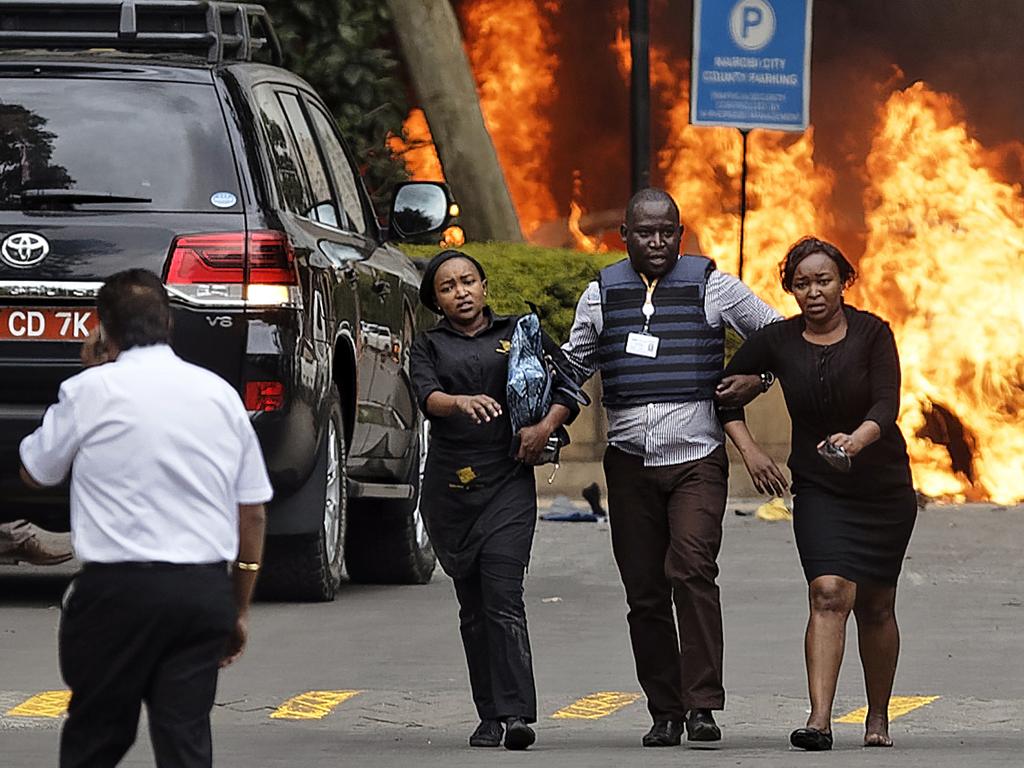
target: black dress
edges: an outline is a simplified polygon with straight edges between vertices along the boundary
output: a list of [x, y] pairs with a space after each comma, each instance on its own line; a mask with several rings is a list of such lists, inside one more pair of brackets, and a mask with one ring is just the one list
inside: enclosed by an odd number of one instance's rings
[[[724, 375], [774, 372], [781, 384], [792, 421], [791, 453], [788, 464], [793, 479], [795, 536], [807, 582], [822, 575], [837, 575], [852, 581], [891, 585], [896, 583], [918, 511], [905, 442], [896, 422], [899, 409], [900, 367], [894, 337], [887, 323], [873, 314], [844, 305], [848, 328], [845, 338], [830, 345], [814, 344], [803, 337], [805, 322], [800, 315], [772, 324], [755, 333], [741, 346], [727, 367]], [[831, 467], [817, 452], [818, 443], [833, 433], [852, 433], [864, 420], [873, 420], [881, 429], [881, 437], [854, 458], [848, 474]], [[723, 411], [723, 421], [740, 417], [738, 411]]]

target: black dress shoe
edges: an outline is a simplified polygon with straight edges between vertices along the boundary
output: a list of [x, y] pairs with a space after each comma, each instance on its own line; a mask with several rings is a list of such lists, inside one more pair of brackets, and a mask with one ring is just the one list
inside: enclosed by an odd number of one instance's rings
[[681, 722], [674, 720], [655, 720], [655, 721], [648, 733], [643, 737], [642, 741], [643, 747], [663, 747], [676, 746], [680, 744], [683, 727]]
[[711, 709], [692, 709], [687, 714], [685, 721], [688, 741], [697, 742], [712, 742], [721, 740], [721, 731], [714, 718]]
[[808, 751], [827, 751], [832, 749], [833, 743], [833, 737], [831, 732], [822, 731], [812, 727], [804, 727], [792, 731], [790, 738], [790, 742], [794, 747]]
[[481, 720], [481, 721], [469, 739], [470, 746], [477, 747], [497, 747], [501, 745], [504, 731], [501, 721], [495, 720]]
[[506, 729], [504, 743], [505, 748], [509, 750], [525, 750], [535, 742], [536, 738], [534, 730], [521, 718], [511, 718], [506, 721]]

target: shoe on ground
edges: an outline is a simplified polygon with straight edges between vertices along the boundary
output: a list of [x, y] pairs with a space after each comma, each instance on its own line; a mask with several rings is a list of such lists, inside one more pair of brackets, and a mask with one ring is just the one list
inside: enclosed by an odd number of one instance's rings
[[687, 734], [687, 740], [691, 742], [716, 742], [721, 740], [722, 736], [719, 728], [710, 709], [692, 709], [687, 714], [685, 721], [685, 726]]
[[828, 751], [832, 749], [833, 743], [833, 737], [831, 732], [822, 731], [812, 727], [805, 727], [794, 730], [790, 735], [790, 742], [792, 746], [807, 751]]
[[469, 739], [470, 746], [475, 747], [497, 747], [501, 746], [504, 730], [502, 723], [498, 720], [485, 719], [481, 721]]
[[534, 730], [521, 718], [510, 718], [506, 723], [506, 728], [504, 742], [504, 747], [509, 750], [525, 750], [535, 742], [536, 738]]
[[16, 549], [11, 552], [10, 556], [20, 561], [35, 565], [55, 565], [66, 562], [72, 559], [74, 555], [70, 545], [62, 543], [44, 543], [39, 536], [33, 534]]
[[682, 722], [674, 720], [655, 720], [655, 721], [648, 733], [642, 738], [642, 745], [645, 747], [665, 747], [676, 746], [680, 744], [683, 729]]

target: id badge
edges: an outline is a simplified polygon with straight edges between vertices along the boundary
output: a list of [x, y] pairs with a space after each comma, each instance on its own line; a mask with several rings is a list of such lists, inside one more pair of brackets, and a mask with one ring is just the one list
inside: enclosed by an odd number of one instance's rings
[[635, 355], [648, 358], [656, 358], [657, 356], [660, 339], [658, 337], [648, 334], [631, 332], [628, 336], [625, 350], [627, 354]]

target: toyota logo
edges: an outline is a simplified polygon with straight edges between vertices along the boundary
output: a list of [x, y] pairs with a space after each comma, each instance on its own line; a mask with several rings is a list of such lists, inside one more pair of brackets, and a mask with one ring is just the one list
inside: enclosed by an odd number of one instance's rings
[[5, 238], [0, 246], [0, 257], [7, 264], [16, 268], [29, 268], [39, 263], [50, 253], [50, 247], [48, 241], [40, 235], [29, 232], [20, 232], [12, 234]]

